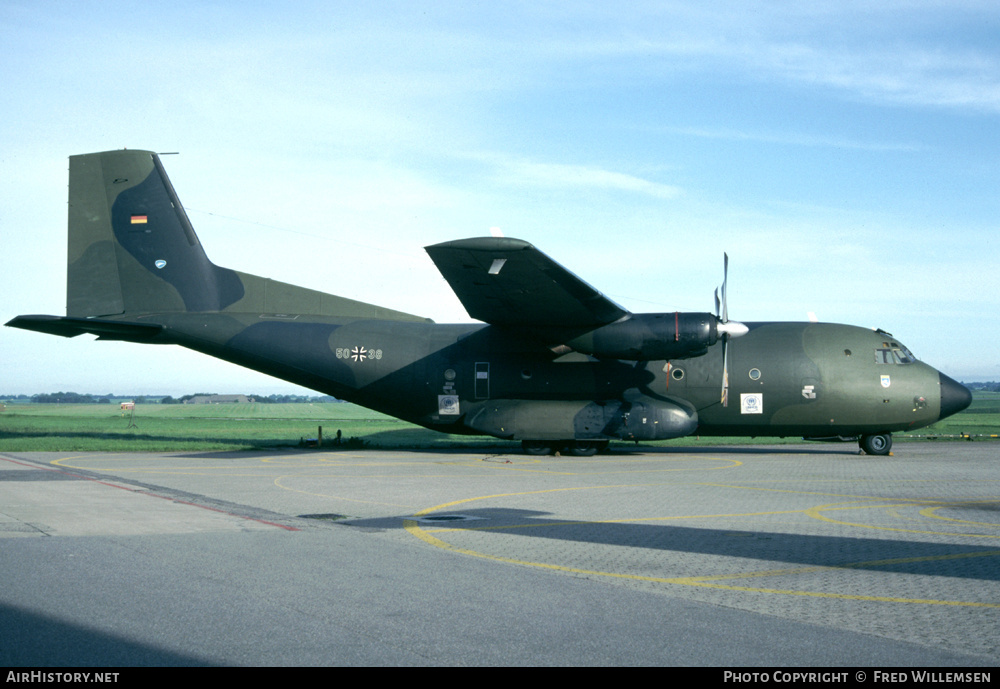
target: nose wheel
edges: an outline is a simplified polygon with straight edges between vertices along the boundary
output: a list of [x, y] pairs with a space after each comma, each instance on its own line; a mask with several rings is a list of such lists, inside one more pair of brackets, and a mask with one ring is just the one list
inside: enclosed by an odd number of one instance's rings
[[890, 433], [885, 434], [863, 435], [859, 440], [859, 446], [866, 454], [873, 455], [880, 455], [882, 456], [889, 455], [892, 445], [892, 438]]

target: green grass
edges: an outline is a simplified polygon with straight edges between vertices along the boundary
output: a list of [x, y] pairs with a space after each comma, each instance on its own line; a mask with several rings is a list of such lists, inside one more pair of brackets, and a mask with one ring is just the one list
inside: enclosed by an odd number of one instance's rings
[[0, 414], [0, 451], [124, 451], [217, 450], [238, 450], [299, 445], [300, 439], [316, 438], [318, 426], [323, 426], [325, 438], [332, 438], [340, 428], [344, 438], [364, 437], [381, 432], [417, 427], [353, 405], [332, 403], [314, 404], [250, 404], [219, 405], [137, 405], [134, 416], [127, 412], [123, 415], [118, 405], [19, 405]]
[[[251, 403], [245, 404], [193, 405], [138, 404], [134, 416], [120, 411], [119, 405], [47, 405], [37, 404], [9, 405], [0, 415], [0, 451], [15, 452], [40, 451], [206, 451], [263, 449], [300, 446], [300, 440], [316, 438], [319, 425], [323, 427], [324, 447], [330, 447], [339, 428], [346, 447], [368, 447], [428, 449], [461, 448], [500, 452], [514, 451], [520, 444], [486, 437], [444, 435], [349, 403], [271, 404]], [[982, 437], [1000, 433], [1000, 393], [975, 392], [973, 404], [966, 411], [913, 434], [895, 434], [897, 441], [908, 437], [945, 437], [969, 434]], [[798, 443], [800, 439], [692, 437], [653, 444], [668, 446], [707, 446], [727, 444]]]
[[958, 414], [925, 428], [915, 431], [912, 435], [923, 437], [936, 435], [947, 436], [967, 434], [974, 437], [983, 436], [1000, 435], [1000, 392], [973, 391], [973, 401], [969, 408]]

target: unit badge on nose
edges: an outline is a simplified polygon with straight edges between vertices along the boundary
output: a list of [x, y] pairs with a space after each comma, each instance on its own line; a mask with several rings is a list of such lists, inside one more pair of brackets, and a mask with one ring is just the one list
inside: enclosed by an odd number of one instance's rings
[[890, 375], [888, 374], [882, 374], [880, 377], [881, 386], [884, 388], [889, 388], [891, 384]]

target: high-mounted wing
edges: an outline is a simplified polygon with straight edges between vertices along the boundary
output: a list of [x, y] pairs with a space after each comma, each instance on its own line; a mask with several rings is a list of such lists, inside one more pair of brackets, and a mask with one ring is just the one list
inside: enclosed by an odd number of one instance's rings
[[484, 237], [452, 241], [426, 247], [428, 253], [471, 317], [493, 325], [547, 329], [593, 329], [616, 321], [630, 313], [526, 241], [505, 237]]

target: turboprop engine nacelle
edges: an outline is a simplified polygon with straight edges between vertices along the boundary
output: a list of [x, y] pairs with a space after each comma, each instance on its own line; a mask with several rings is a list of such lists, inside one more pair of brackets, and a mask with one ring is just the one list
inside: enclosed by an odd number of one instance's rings
[[705, 354], [708, 348], [716, 343], [723, 331], [735, 336], [735, 330], [742, 328], [746, 332], [745, 326], [735, 322], [724, 323], [711, 313], [673, 313], [631, 314], [617, 321], [591, 331], [566, 342], [568, 346], [579, 352], [602, 358], [607, 358], [642, 361], [691, 358]]

